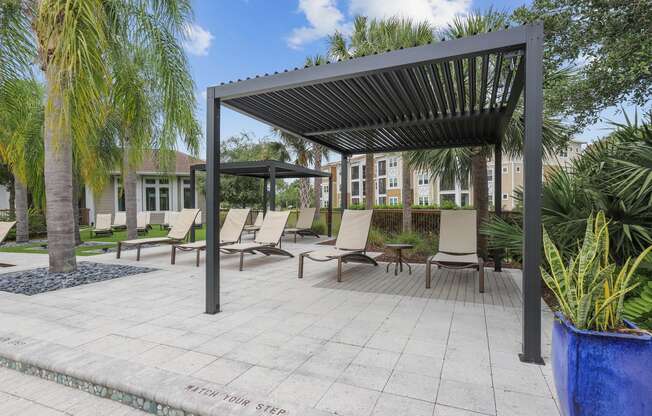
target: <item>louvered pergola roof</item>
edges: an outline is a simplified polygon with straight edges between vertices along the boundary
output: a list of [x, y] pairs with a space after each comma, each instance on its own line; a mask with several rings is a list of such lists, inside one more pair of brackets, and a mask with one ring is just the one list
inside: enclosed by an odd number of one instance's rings
[[351, 154], [491, 144], [499, 140], [523, 90], [525, 77], [524, 58], [526, 26], [502, 31], [394, 51], [333, 63], [293, 70], [227, 83], [211, 88], [222, 105], [293, 134], [323, 145], [340, 153]]

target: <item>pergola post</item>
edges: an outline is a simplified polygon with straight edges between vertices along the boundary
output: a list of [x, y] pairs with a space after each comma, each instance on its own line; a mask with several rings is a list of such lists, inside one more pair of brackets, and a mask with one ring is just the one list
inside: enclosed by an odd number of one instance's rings
[[206, 237], [207, 248], [206, 253], [206, 282], [205, 287], [206, 313], [213, 314], [220, 312], [220, 272], [218, 244], [219, 240], [219, 218], [220, 196], [219, 182], [220, 178], [220, 99], [215, 97], [213, 88], [207, 88], [207, 129], [206, 133], [207, 145], [207, 161], [206, 165], [207, 179], [206, 201], [207, 211], [206, 216], [207, 220]]
[[541, 349], [541, 306], [540, 267], [542, 243], [541, 209], [542, 171], [542, 147], [543, 75], [543, 25], [539, 22], [529, 26], [527, 32], [525, 56], [525, 97], [524, 104], [525, 132], [523, 162], [524, 168], [523, 253], [523, 350], [519, 356], [521, 361], [542, 364]]
[[341, 198], [340, 205], [343, 212], [348, 206], [348, 155], [341, 153], [341, 182], [340, 186], [341, 190]]
[[[195, 196], [196, 188], [196, 168], [194, 165], [190, 167], [190, 208], [196, 208], [196, 200]], [[190, 232], [190, 242], [196, 242], [195, 229], [194, 224]]]
[[[495, 144], [494, 153], [494, 212], [497, 217], [502, 217], [502, 138], [500, 138], [498, 142]], [[501, 257], [501, 250], [497, 249], [493, 252], [494, 258], [494, 270], [499, 273], [502, 270]]]
[[328, 180], [328, 200], [327, 223], [327, 231], [328, 237], [332, 237], [332, 216], [333, 194], [333, 180], [332, 175], [329, 175]]
[[264, 177], [263, 182], [263, 213], [265, 216], [267, 212], [268, 198], [268, 179]]
[[269, 180], [270, 184], [269, 197], [269, 207], [270, 211], [275, 211], [276, 186], [276, 169], [273, 165], [269, 169]]

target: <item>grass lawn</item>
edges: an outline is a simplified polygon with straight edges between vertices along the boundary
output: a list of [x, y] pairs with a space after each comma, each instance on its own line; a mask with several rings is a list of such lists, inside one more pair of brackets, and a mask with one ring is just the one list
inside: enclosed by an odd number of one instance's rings
[[[82, 241], [89, 241], [107, 244], [99, 244], [91, 246], [81, 246], [76, 248], [76, 255], [81, 256], [91, 256], [103, 253], [102, 248], [114, 248], [117, 242], [128, 239], [126, 230], [114, 232], [113, 235], [90, 238], [90, 230], [87, 228], [80, 231]], [[0, 252], [19, 253], [47, 254], [47, 249], [43, 248], [41, 243], [31, 243], [26, 245], [22, 245], [18, 247], [4, 247], [0, 248]], [[161, 237], [167, 235], [168, 231], [160, 228], [158, 225], [154, 225], [146, 235], [139, 235], [138, 238]], [[205, 228], [203, 227], [200, 229], [195, 229], [196, 240], [201, 240], [205, 239]]]

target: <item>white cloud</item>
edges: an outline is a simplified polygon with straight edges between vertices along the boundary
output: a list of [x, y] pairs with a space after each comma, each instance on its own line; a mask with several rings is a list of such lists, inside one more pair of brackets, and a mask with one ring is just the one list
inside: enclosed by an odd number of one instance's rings
[[469, 12], [473, 0], [349, 0], [348, 15], [346, 16], [337, 8], [336, 0], [299, 0], [299, 11], [305, 15], [309, 25], [294, 29], [291, 35], [287, 40], [290, 47], [296, 49], [307, 43], [317, 40], [332, 34], [337, 30], [347, 33], [351, 27], [351, 21], [355, 15], [362, 15], [372, 18], [385, 18], [395, 16], [408, 17], [418, 21], [426, 20], [436, 27], [443, 27], [458, 15], [463, 15]]
[[408, 17], [418, 21], [426, 20], [437, 27], [442, 27], [451, 22], [454, 17], [458, 15], [465, 15], [470, 9], [472, 0], [359, 0], [350, 0], [349, 9], [349, 15], [363, 15], [372, 18], [384, 18], [398, 15], [404, 17]]
[[188, 53], [199, 56], [203, 56], [208, 55], [208, 51], [214, 38], [214, 36], [207, 30], [196, 24], [189, 24], [186, 29], [185, 38], [182, 42], [184, 48]]
[[309, 23], [309, 26], [295, 28], [287, 40], [289, 46], [295, 49], [300, 48], [303, 44], [308, 43], [334, 33], [337, 30], [345, 30], [344, 16], [337, 7], [335, 0], [299, 0], [299, 11], [304, 14]]

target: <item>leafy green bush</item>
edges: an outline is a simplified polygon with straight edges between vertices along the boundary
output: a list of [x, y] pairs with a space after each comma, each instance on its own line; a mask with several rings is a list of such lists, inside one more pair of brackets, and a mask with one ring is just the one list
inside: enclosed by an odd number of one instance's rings
[[632, 296], [624, 302], [624, 314], [626, 318], [635, 323], [640, 327], [648, 330], [652, 330], [652, 258], [648, 255], [648, 262], [642, 264], [636, 277], [640, 285], [632, 292]]
[[410, 244], [414, 246], [412, 252], [418, 254], [426, 256], [436, 253], [438, 246], [438, 238], [434, 235], [423, 236], [415, 232], [402, 232], [402, 233], [389, 237], [387, 242], [393, 243]]
[[327, 226], [326, 223], [321, 220], [316, 220], [318, 221], [313, 221], [313, 223], [310, 229], [320, 235], [325, 235], [327, 230]]
[[412, 205], [412, 209], [418, 210], [421, 209], [437, 209], [439, 205], [435, 204], [430, 204], [428, 205]]
[[385, 233], [374, 227], [372, 227], [369, 232], [368, 239], [368, 245], [369, 245], [373, 247], [381, 247], [385, 244], [386, 238], [386, 237]]
[[609, 255], [609, 227], [603, 211], [599, 211], [594, 220], [593, 215], [588, 217], [584, 239], [578, 252], [565, 262], [557, 248], [544, 228], [543, 244], [548, 268], [541, 268], [543, 280], [555, 295], [561, 311], [577, 328], [601, 331], [609, 331], [623, 327], [623, 305], [625, 296], [635, 288], [637, 283], [632, 280], [639, 265], [652, 250], [652, 245], [643, 251], [632, 264], [628, 258], [621, 268], [611, 261]]
[[350, 204], [348, 207], [348, 209], [355, 210], [363, 210], [365, 209], [365, 205], [360, 203], [356, 204]]
[[458, 209], [458, 208], [457, 204], [453, 201], [448, 200], [444, 200], [440, 205], [440, 208], [445, 210], [448, 209]]

